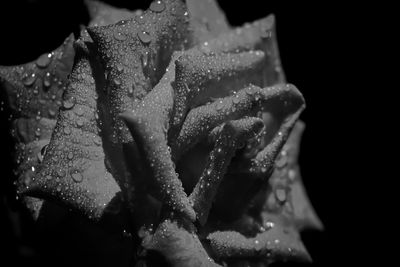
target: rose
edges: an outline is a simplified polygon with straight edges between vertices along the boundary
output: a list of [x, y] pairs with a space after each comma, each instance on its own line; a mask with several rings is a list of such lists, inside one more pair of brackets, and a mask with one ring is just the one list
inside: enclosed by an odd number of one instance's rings
[[[278, 54], [274, 31], [274, 18], [270, 17], [231, 31], [214, 2], [208, 2], [204, 9], [198, 1], [188, 1], [186, 5], [179, 1], [155, 1], [146, 12], [136, 11], [133, 19], [123, 20], [133, 14], [95, 2], [88, 2], [93, 19], [87, 33], [84, 29], [73, 50], [71, 37], [56, 51], [20, 68], [2, 68], [2, 74], [16, 115], [15, 132], [20, 144], [19, 187], [28, 206], [39, 216], [44, 206], [42, 200], [53, 201], [79, 211], [91, 219], [124, 217], [122, 210], [128, 206], [128, 225], [134, 229], [144, 229], [142, 248], [148, 251], [159, 251], [173, 266], [216, 265], [210, 257], [219, 262], [252, 257], [268, 262], [278, 259], [310, 259], [298, 237], [298, 230], [305, 226], [321, 227], [304, 195], [295, 162], [296, 140], [303, 126], [295, 124], [304, 106], [303, 98], [294, 86], [285, 84]], [[293, 143], [289, 142], [283, 147], [293, 127]], [[68, 78], [70, 68], [75, 50], [74, 65]], [[62, 106], [55, 120], [57, 106]], [[63, 92], [63, 102], [58, 102]], [[168, 247], [173, 242], [173, 249]]]

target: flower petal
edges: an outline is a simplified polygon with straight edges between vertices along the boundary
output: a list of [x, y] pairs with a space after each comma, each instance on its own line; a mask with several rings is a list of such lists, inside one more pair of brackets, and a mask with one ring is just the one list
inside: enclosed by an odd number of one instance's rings
[[122, 20], [126, 20], [131, 18], [136, 15], [141, 15], [143, 11], [141, 10], [132, 11], [124, 8], [120, 8], [114, 7], [106, 3], [100, 1], [94, 0], [85, 0], [84, 2], [87, 7], [89, 14], [90, 18], [89, 27], [96, 26], [103, 26], [115, 23]]
[[98, 49], [99, 54], [103, 60], [105, 68], [108, 73], [108, 96], [110, 100], [110, 111], [112, 115], [114, 134], [117, 140], [125, 142], [132, 142], [131, 137], [126, 127], [118, 117], [118, 115], [126, 110], [131, 110], [133, 105], [134, 100], [143, 98], [158, 82], [164, 73], [173, 52], [184, 48], [187, 36], [188, 20], [184, 14], [186, 11], [185, 5], [180, 1], [167, 0], [162, 2], [164, 9], [158, 13], [150, 9], [146, 11], [141, 15], [126, 21], [102, 27], [92, 27], [87, 29]]
[[190, 196], [195, 211], [196, 211], [198, 219], [203, 226], [206, 223], [209, 211], [218, 189], [220, 183], [224, 176], [231, 159], [235, 154], [236, 149], [248, 139], [257, 135], [264, 126], [262, 120], [258, 118], [251, 117], [227, 122], [216, 131], [218, 131], [214, 147], [210, 154], [205, 168], [199, 180]]
[[262, 89], [255, 86], [249, 86], [239, 91], [235, 94], [215, 101], [211, 104], [200, 106], [191, 110], [186, 117], [181, 130], [175, 142], [171, 145], [175, 154], [173, 158], [178, 159], [181, 155], [209, 133], [210, 130], [227, 120], [237, 119], [245, 115], [252, 116], [256, 116], [257, 112], [264, 110], [266, 112], [275, 112], [274, 109], [280, 106], [284, 106], [285, 102], [298, 107], [303, 104], [303, 99], [299, 91], [293, 85], [279, 85]]
[[118, 185], [105, 165], [105, 157], [101, 132], [96, 116], [98, 111], [96, 85], [92, 68], [89, 57], [85, 52], [78, 49], [73, 70], [69, 78], [69, 83], [64, 96], [63, 105], [60, 111], [55, 129], [43, 160], [31, 184], [27, 187], [25, 194], [53, 200], [80, 211], [90, 218], [98, 220], [103, 214], [107, 206], [120, 190]]
[[196, 234], [190, 232], [178, 224], [177, 222], [166, 220], [159, 225], [151, 240], [143, 244], [146, 249], [150, 250], [154, 250], [162, 254], [167, 260], [172, 267], [178, 267], [191, 266], [195, 267], [204, 266], [216, 267], [221, 266], [217, 264], [208, 256]]
[[224, 13], [218, 5], [217, 1], [213, 0], [187, 0], [186, 2], [190, 17], [191, 26], [193, 29], [195, 38], [197, 43], [201, 43], [218, 36], [222, 33], [227, 32], [230, 28]]
[[274, 227], [252, 238], [248, 238], [237, 232], [227, 231], [218, 231], [210, 234], [207, 238], [210, 242], [214, 252], [218, 258], [259, 258], [268, 263], [285, 260], [290, 261], [311, 262], [311, 258], [300, 239], [300, 235], [292, 229], [288, 227], [282, 227], [277, 224]]
[[158, 117], [144, 112], [133, 112], [127, 111], [121, 115], [131, 132], [134, 139], [137, 143], [140, 151], [150, 166], [151, 173], [159, 188], [159, 196], [162, 198], [169, 209], [183, 214], [193, 221], [195, 218], [195, 213], [193, 209], [190, 205], [186, 194], [183, 189], [181, 181], [179, 180], [175, 171], [174, 165], [171, 159], [170, 150], [167, 143], [164, 131]]

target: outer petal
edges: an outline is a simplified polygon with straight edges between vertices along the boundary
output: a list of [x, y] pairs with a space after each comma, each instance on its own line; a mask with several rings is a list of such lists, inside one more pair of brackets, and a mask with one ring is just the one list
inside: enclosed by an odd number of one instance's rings
[[173, 1], [163, 1], [156, 9], [153, 4], [143, 14], [132, 19], [108, 26], [87, 28], [93, 39], [104, 62], [105, 68], [108, 73], [108, 96], [110, 100], [110, 110], [112, 114], [115, 139], [125, 142], [133, 141], [123, 122], [117, 116], [125, 110], [131, 110], [135, 99], [142, 99], [157, 83], [165, 72], [165, 68], [168, 66], [172, 53], [185, 47], [187, 32], [188, 19], [185, 15], [186, 9], [184, 4], [180, 0]]
[[[15, 173], [18, 178], [17, 183], [17, 189], [20, 190], [29, 184], [42, 159], [43, 148], [49, 143], [52, 132], [56, 123], [55, 118], [58, 112], [58, 108], [61, 104], [61, 97], [65, 87], [67, 77], [72, 67], [74, 52], [72, 45], [74, 38], [71, 34], [59, 48], [50, 53], [41, 55], [36, 61], [19, 66], [5, 67], [0, 67], [0, 83], [5, 90], [8, 97], [8, 101], [13, 115], [15, 119], [12, 124], [11, 132], [16, 142], [16, 149], [15, 151], [17, 166]], [[38, 218], [44, 200], [24, 196], [23, 201], [28, 208], [32, 213], [34, 219]]]
[[72, 66], [74, 51], [72, 45], [74, 39], [72, 33], [59, 48], [50, 53], [41, 55], [36, 61], [19, 66], [0, 67], [0, 80], [5, 88], [8, 96], [9, 104], [13, 112], [17, 117], [21, 116], [31, 118], [41, 117], [52, 118], [56, 118], [58, 107], [60, 106], [62, 94], [65, 88], [67, 76], [70, 72]]
[[150, 240], [143, 244], [146, 249], [157, 251], [161, 253], [173, 267], [182, 267], [191, 266], [195, 267], [204, 266], [214, 267], [221, 266], [217, 264], [208, 256], [196, 234], [189, 232], [175, 222], [167, 220], [160, 224], [155, 233]]
[[90, 218], [99, 219], [107, 206], [120, 190], [112, 175], [106, 168], [103, 142], [100, 132], [99, 123], [96, 118], [98, 110], [96, 101], [97, 95], [93, 71], [88, 55], [83, 51], [78, 50], [75, 65], [70, 77], [68, 87], [64, 96], [63, 106], [58, 117], [57, 123], [45, 156], [32, 182], [27, 188], [26, 193], [33, 196], [38, 196], [50, 199], [54, 199], [60, 203], [81, 211]]
[[311, 259], [302, 242], [298, 233], [292, 229], [288, 227], [283, 228], [279, 225], [274, 225], [272, 228], [252, 238], [248, 238], [237, 232], [224, 231], [211, 233], [207, 238], [210, 242], [213, 250], [218, 258], [258, 258], [268, 264], [275, 261], [291, 261], [310, 262]]
[[186, 1], [188, 8], [191, 23], [190, 24], [192, 29], [193, 29], [196, 42], [200, 43], [216, 37], [223, 33], [228, 31], [230, 27], [223, 12], [219, 7], [217, 1], [213, 0], [188, 0]]
[[100, 1], [94, 0], [84, 0], [86, 5], [89, 13], [90, 18], [89, 27], [96, 26], [103, 26], [115, 23], [119, 22], [118, 21], [130, 19], [136, 15], [142, 15], [142, 10], [131, 11], [127, 9], [114, 7]]

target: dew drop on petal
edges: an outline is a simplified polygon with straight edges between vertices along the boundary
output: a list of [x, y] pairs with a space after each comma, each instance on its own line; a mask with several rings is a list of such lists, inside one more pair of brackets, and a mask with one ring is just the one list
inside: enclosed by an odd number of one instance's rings
[[287, 163], [287, 157], [282, 154], [278, 157], [278, 158], [275, 163], [278, 168], [283, 168]]
[[82, 127], [84, 123], [85, 122], [81, 119], [83, 118], [79, 118], [76, 120], [76, 124], [78, 127]]
[[296, 174], [295, 170], [291, 169], [288, 171], [288, 175], [289, 179], [293, 181], [295, 179], [296, 175]]
[[50, 53], [46, 54], [44, 54], [39, 57], [36, 61], [36, 65], [41, 68], [45, 68], [46, 67], [50, 64], [52, 56], [52, 54]]
[[118, 86], [121, 85], [121, 80], [119, 78], [115, 78], [114, 80], [114, 84]]
[[275, 190], [275, 196], [278, 201], [282, 203], [286, 201], [286, 190], [283, 188], [279, 188]]
[[152, 2], [149, 8], [151, 8], [149, 9], [155, 12], [162, 12], [165, 8], [165, 4], [160, 0]]
[[72, 180], [77, 183], [79, 183], [83, 181], [83, 177], [81, 173], [79, 172], [73, 172], [71, 175]]
[[22, 80], [24, 85], [27, 86], [31, 86], [35, 82], [37, 77], [35, 73], [28, 73], [30, 74], [25, 74]]
[[115, 39], [119, 41], [123, 41], [127, 39], [127, 36], [124, 34], [120, 32], [116, 31], [113, 35]]
[[71, 133], [71, 129], [67, 126], [68, 127], [64, 127], [63, 132], [67, 135], [69, 135]]
[[71, 98], [65, 99], [63, 101], [63, 108], [68, 110], [74, 107], [75, 103], [75, 98], [73, 97], [69, 97]]
[[216, 108], [216, 110], [221, 110], [223, 108], [224, 104], [222, 100], [221, 100], [217, 103]]
[[135, 17], [136, 22], [138, 22], [140, 24], [144, 24], [145, 22], [144, 16], [142, 15], [138, 16]]
[[141, 41], [142, 42], [145, 44], [146, 44], [150, 43], [152, 39], [149, 33], [145, 31], [139, 31], [137, 35], [138, 35], [138, 37]]

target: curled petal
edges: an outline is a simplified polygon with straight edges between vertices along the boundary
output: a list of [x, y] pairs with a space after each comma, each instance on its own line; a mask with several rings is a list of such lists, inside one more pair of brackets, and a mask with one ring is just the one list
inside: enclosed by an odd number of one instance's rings
[[160, 224], [151, 239], [143, 244], [144, 247], [149, 250], [155, 250], [163, 255], [171, 266], [176, 267], [182, 267], [191, 266], [196, 267], [205, 266], [216, 267], [221, 266], [217, 264], [208, 256], [196, 234], [189, 232], [175, 222], [167, 220]]
[[170, 150], [167, 144], [164, 130], [162, 128], [162, 124], [159, 120], [159, 118], [146, 113], [131, 112], [127, 111], [121, 115], [122, 119], [125, 121], [142, 154], [148, 163], [154, 179], [158, 185], [159, 195], [165, 202], [167, 206], [170, 210], [179, 212], [185, 215], [192, 221], [195, 219], [195, 213], [193, 209], [190, 205], [186, 194], [183, 189], [181, 181], [179, 180], [175, 171], [174, 165], [171, 159]]
[[[207, 55], [194, 51], [183, 54], [176, 62], [176, 75], [174, 88], [176, 93], [172, 122], [170, 126], [179, 129], [189, 109], [206, 103], [214, 98], [227, 96], [233, 92], [251, 84], [260, 84], [262, 68], [262, 61], [265, 53], [258, 51], [245, 52], [236, 54], [215, 54]], [[171, 135], [169, 140], [174, 139]]]
[[193, 203], [193, 207], [197, 214], [197, 217], [202, 225], [206, 223], [209, 211], [220, 183], [224, 176], [227, 168], [231, 160], [235, 153], [236, 149], [248, 139], [258, 134], [263, 127], [263, 123], [261, 119], [252, 117], [228, 122], [222, 126], [222, 129], [218, 130], [214, 148], [210, 154], [205, 168], [199, 180], [190, 196]]
[[[210, 104], [197, 107], [191, 110], [186, 117], [179, 134], [172, 146], [174, 153], [174, 158], [177, 159], [186, 151], [209, 133], [210, 130], [225, 121], [237, 119], [246, 115], [256, 116], [257, 112], [262, 110], [266, 112], [276, 112], [286, 102], [289, 107], [300, 107], [304, 102], [300, 93], [293, 85], [279, 85], [263, 89], [255, 86], [250, 86], [239, 91], [234, 95], [219, 99]], [[290, 112], [289, 108], [287, 111]]]
[[212, 248], [218, 258], [258, 258], [268, 263], [285, 260], [303, 262], [311, 262], [311, 258], [301, 241], [299, 234], [291, 228], [284, 228], [276, 224], [272, 229], [270, 229], [251, 238], [247, 238], [238, 232], [228, 231], [210, 233], [207, 238], [210, 242]]

